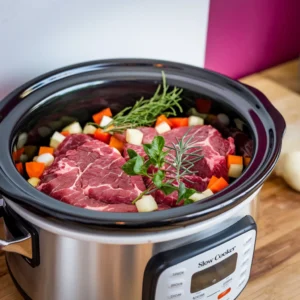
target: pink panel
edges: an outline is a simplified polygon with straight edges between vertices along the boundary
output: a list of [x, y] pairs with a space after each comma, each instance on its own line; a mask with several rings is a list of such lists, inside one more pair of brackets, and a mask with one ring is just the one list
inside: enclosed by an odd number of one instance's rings
[[300, 0], [211, 0], [207, 41], [205, 67], [217, 71], [235, 78], [244, 76], [297, 57], [300, 53]]

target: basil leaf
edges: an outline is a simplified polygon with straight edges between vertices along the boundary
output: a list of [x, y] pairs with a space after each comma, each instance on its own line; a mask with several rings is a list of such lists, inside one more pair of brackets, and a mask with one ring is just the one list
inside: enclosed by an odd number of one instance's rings
[[139, 155], [138, 154], [135, 158], [134, 156], [135, 162], [133, 169], [133, 172], [134, 170], [135, 174], [140, 174], [144, 173], [144, 169], [143, 166], [144, 162], [143, 158]]
[[155, 136], [152, 142], [152, 149], [158, 153], [162, 152], [163, 148], [164, 148], [165, 142], [164, 138], [161, 136]]
[[135, 157], [131, 159], [126, 162], [122, 167], [122, 169], [126, 174], [130, 175], [134, 176], [132, 175], [137, 175], [135, 171], [134, 172], [134, 167], [136, 162], [136, 158]]
[[128, 153], [130, 159], [131, 159], [137, 156], [139, 154], [135, 153], [137, 152], [132, 149], [127, 149], [127, 153]]
[[162, 186], [160, 188], [161, 192], [162, 190], [164, 194], [167, 195], [168, 195], [177, 190], [178, 188], [170, 184], [162, 184]]
[[163, 183], [164, 182], [162, 182], [165, 176], [165, 172], [161, 170], [159, 170], [154, 174], [153, 178], [153, 182], [156, 187], [161, 188], [161, 187]]
[[[184, 199], [191, 200], [189, 199], [195, 192], [196, 194], [196, 190], [191, 188], [187, 188], [184, 195]], [[192, 199], [191, 201], [193, 202]]]
[[190, 199], [185, 199], [184, 201], [184, 205], [188, 205], [194, 203], [194, 201]]

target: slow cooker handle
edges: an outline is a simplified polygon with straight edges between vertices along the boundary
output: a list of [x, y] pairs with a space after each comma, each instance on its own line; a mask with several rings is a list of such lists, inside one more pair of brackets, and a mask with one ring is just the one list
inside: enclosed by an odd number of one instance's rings
[[259, 99], [261, 103], [268, 112], [270, 115], [274, 123], [276, 129], [276, 133], [275, 133], [279, 139], [280, 143], [282, 139], [285, 132], [286, 127], [286, 123], [283, 117], [280, 113], [268, 99], [262, 92], [257, 89], [253, 87], [243, 83], [244, 86], [248, 89]]
[[[32, 233], [30, 233], [24, 224], [21, 223], [19, 219], [16, 219], [7, 215], [6, 214], [3, 205], [3, 199], [0, 198], [0, 218], [4, 218], [7, 236], [10, 236], [9, 240], [4, 240], [0, 239], [0, 250], [8, 252], [16, 253], [22, 255], [26, 260], [29, 259], [28, 261], [32, 266], [32, 260], [34, 259], [33, 250], [33, 244]], [[17, 227], [19, 233], [17, 237], [13, 237], [12, 232], [10, 225]]]

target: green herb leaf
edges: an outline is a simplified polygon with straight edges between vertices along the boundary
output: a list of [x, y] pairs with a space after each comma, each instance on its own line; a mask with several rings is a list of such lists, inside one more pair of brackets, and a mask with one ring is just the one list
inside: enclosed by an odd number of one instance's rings
[[143, 166], [144, 162], [143, 158], [139, 155], [138, 155], [132, 159], [136, 160], [134, 165], [133, 170], [135, 173], [136, 174], [142, 174], [144, 173], [144, 169]]
[[193, 201], [189, 199], [196, 191], [196, 190], [190, 188], [186, 188], [185, 184], [182, 182], [180, 182], [178, 190], [178, 195], [177, 204], [184, 200], [184, 205], [192, 203]]
[[161, 192], [162, 190], [165, 195], [169, 195], [170, 194], [178, 189], [176, 186], [166, 183], [164, 183], [160, 188]]
[[186, 188], [184, 183], [182, 182], [180, 182], [178, 192], [178, 198], [177, 203], [179, 203], [184, 197], [186, 192]]
[[132, 149], [127, 149], [127, 152], [130, 159], [131, 159], [137, 156], [139, 154], [135, 153], [137, 152]]
[[135, 171], [134, 172], [134, 167], [136, 162], [136, 158], [135, 157], [129, 160], [122, 166], [122, 170], [127, 174], [132, 176], [137, 175]]
[[154, 185], [159, 188], [161, 188], [161, 187], [163, 183], [164, 182], [162, 182], [165, 177], [165, 172], [161, 170], [158, 170], [154, 175], [152, 180], [153, 180]]

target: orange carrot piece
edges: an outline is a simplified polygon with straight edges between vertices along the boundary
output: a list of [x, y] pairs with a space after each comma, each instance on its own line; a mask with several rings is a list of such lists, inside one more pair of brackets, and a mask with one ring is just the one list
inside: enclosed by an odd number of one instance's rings
[[106, 108], [100, 111], [100, 112], [95, 114], [92, 116], [95, 123], [100, 124], [101, 121], [103, 116], [107, 116], [112, 117], [112, 113], [110, 109], [111, 108]]
[[229, 185], [226, 180], [222, 177], [218, 179], [210, 188], [210, 190], [214, 193], [216, 193], [224, 189], [225, 188]]
[[50, 147], [46, 147], [42, 146], [43, 147], [40, 147], [38, 155], [39, 155], [47, 153], [53, 154], [54, 152], [54, 148]]
[[23, 164], [21, 163], [16, 163], [15, 165], [18, 171], [22, 176], [23, 174]]
[[161, 115], [158, 117], [157, 118], [155, 126], [157, 126], [162, 123], [165, 122], [170, 126], [172, 126], [172, 124], [168, 118], [164, 115]]
[[114, 136], [112, 136], [109, 143], [109, 146], [113, 147], [120, 151], [122, 154], [122, 152], [124, 148], [124, 143], [118, 139]]
[[208, 99], [197, 99], [196, 102], [196, 107], [198, 112], [201, 113], [209, 113], [211, 109], [212, 101]]
[[215, 176], [212, 176], [208, 184], [207, 189], [208, 189], [219, 179]]
[[110, 142], [111, 136], [109, 133], [105, 132], [100, 128], [99, 128], [95, 131], [94, 136], [94, 138], [108, 144]]
[[228, 169], [232, 163], [233, 164], [243, 165], [243, 157], [241, 156], [232, 155], [228, 155], [227, 158], [227, 163]]
[[250, 164], [251, 160], [251, 158], [249, 157], [244, 157], [244, 165], [247, 166]]
[[181, 127], [188, 126], [188, 118], [168, 118], [169, 122], [171, 122], [171, 126], [172, 128], [176, 128]]
[[65, 136], [65, 137], [71, 134], [67, 131], [62, 131], [61, 134]]
[[36, 162], [29, 162], [25, 164], [26, 168], [26, 171], [28, 175], [30, 178], [34, 177], [39, 178], [41, 177], [44, 171], [45, 167], [44, 163]]
[[16, 162], [17, 160], [18, 162], [21, 156], [24, 152], [24, 148], [20, 148], [22, 149], [19, 149], [13, 152], [12, 156], [14, 161]]

